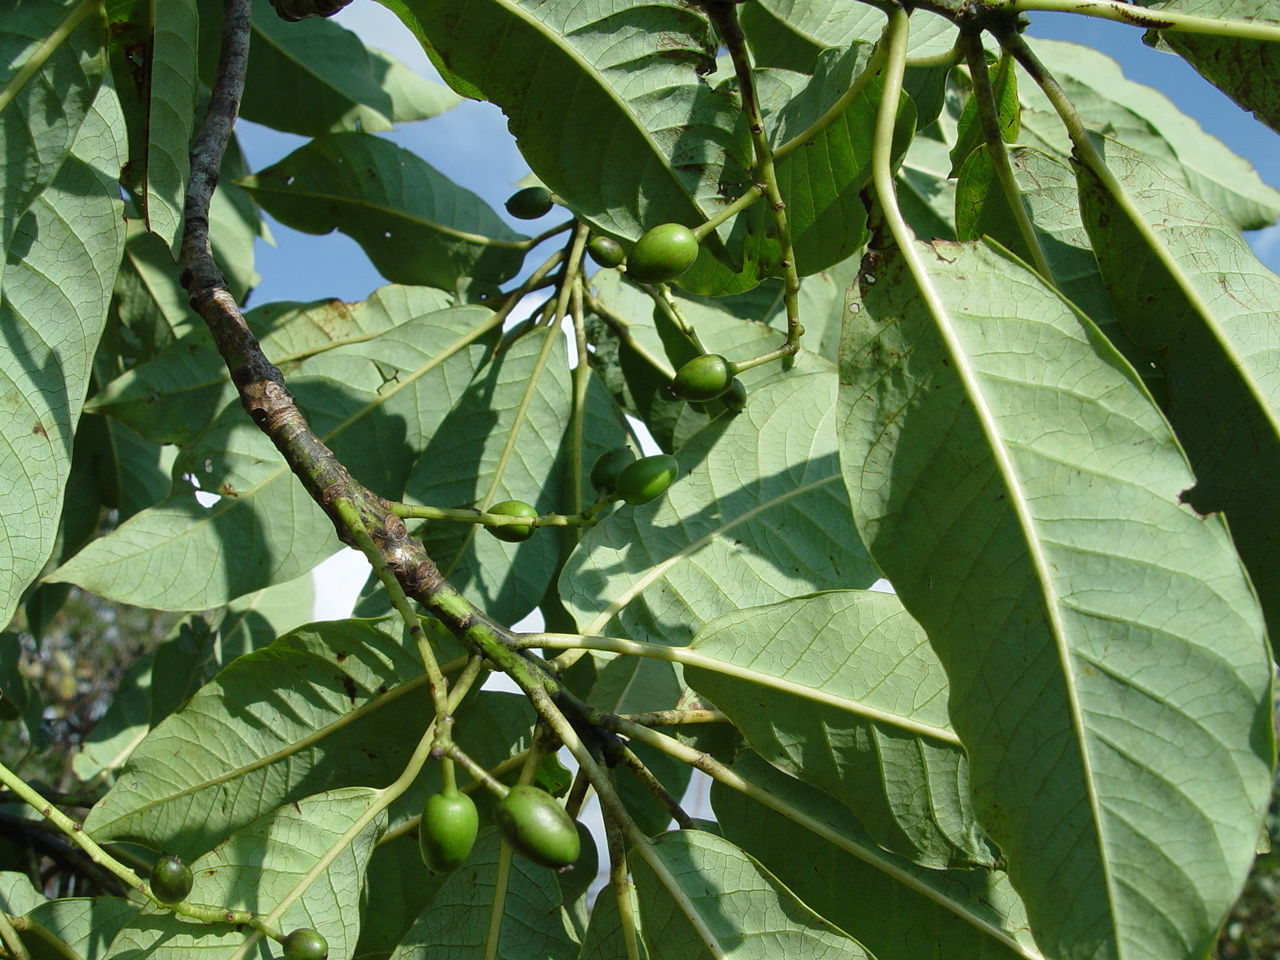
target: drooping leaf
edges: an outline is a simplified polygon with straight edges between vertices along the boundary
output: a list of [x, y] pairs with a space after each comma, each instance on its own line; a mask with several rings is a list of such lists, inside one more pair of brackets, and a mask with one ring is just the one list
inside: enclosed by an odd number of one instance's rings
[[711, 787], [711, 802], [726, 838], [744, 848], [814, 911], [846, 931], [878, 956], [906, 960], [934, 960], [938, 957], [981, 957], [993, 960], [1041, 960], [1031, 937], [1023, 907], [1003, 873], [979, 869], [927, 870], [883, 850], [845, 808], [821, 792], [785, 775], [748, 752], [733, 765], [733, 771], [778, 804], [780, 809], [760, 803], [716, 780]]
[[[488, 936], [498, 861], [499, 840], [495, 829], [483, 830], [468, 861], [449, 876], [391, 955], [391, 960], [471, 960], [482, 955]], [[576, 960], [579, 948], [561, 913], [562, 895], [554, 873], [519, 856], [513, 857], [507, 888], [506, 908], [500, 926], [501, 951], [493, 955], [526, 955], [555, 960]]]
[[1263, 266], [1238, 232], [1209, 205], [1192, 196], [1139, 155], [1119, 144], [1104, 142], [1106, 163], [1116, 179], [1104, 185], [1083, 168], [1078, 169], [1082, 210], [1113, 303], [1128, 335], [1155, 358], [1165, 377], [1165, 409], [1195, 470], [1195, 482], [1181, 492], [1182, 499], [1201, 514], [1223, 511], [1274, 632], [1280, 629], [1280, 507], [1274, 494], [1280, 470], [1280, 318], [1280, 278]]
[[[251, 33], [250, 56], [240, 110], [240, 117], [286, 132], [312, 137], [339, 130], [374, 132], [390, 130], [394, 124], [434, 117], [460, 102], [460, 98], [439, 83], [420, 77], [388, 54], [366, 47], [358, 36], [332, 20], [315, 17], [296, 22], [281, 21], [267, 0], [255, 0]], [[212, 81], [217, 64], [222, 5], [214, 0], [200, 0], [202, 27], [201, 68], [206, 82]]]
[[[82, 123], [90, 114], [106, 69], [102, 7], [90, 0], [12, 0], [0, 31], [0, 148], [6, 162], [0, 165], [0, 246], [7, 250], [25, 211], [49, 184], [71, 151]], [[6, 267], [0, 262], [0, 279]]]
[[641, 507], [622, 506], [589, 532], [569, 560], [559, 582], [562, 598], [585, 635], [621, 629], [635, 639], [678, 645], [686, 643], [703, 623], [721, 613], [822, 589], [871, 584], [879, 576], [853, 530], [834, 455], [834, 376], [823, 360], [809, 357], [788, 374], [772, 374], [750, 390], [746, 411], [734, 418], [720, 418], [704, 426], [677, 452], [682, 474], [659, 500]]
[[853, 811], [881, 845], [927, 867], [995, 862], [975, 820], [968, 796], [968, 772], [963, 750], [948, 721], [946, 677], [922, 630], [892, 594], [840, 590], [722, 615], [706, 624], [690, 644], [684, 675], [691, 686], [728, 715], [756, 751], [779, 768], [827, 792]]
[[[30, 207], [15, 223], [4, 219], [8, 242], [0, 285], [0, 326], [5, 342], [0, 357], [0, 429], [4, 447], [0, 473], [8, 479], [0, 488], [0, 621], [8, 622], [20, 595], [47, 561], [54, 546], [71, 461], [73, 433], [88, 385], [94, 353], [101, 334], [124, 239], [122, 207], [116, 182], [124, 156], [119, 108], [113, 91], [105, 87], [77, 129], [74, 146], [46, 189], [27, 198]], [[23, 175], [16, 163], [6, 182], [27, 192], [37, 173], [34, 165]], [[20, 99], [11, 101], [3, 116], [7, 125], [11, 111], [34, 107]], [[41, 107], [49, 117], [64, 117], [61, 104]]]
[[479, 196], [457, 185], [414, 154], [380, 137], [352, 132], [319, 136], [267, 169], [237, 181], [263, 208], [287, 226], [312, 234], [325, 234], [337, 229], [357, 241], [384, 277], [394, 283], [427, 285], [453, 291], [460, 276], [500, 283], [514, 276], [523, 261], [525, 237], [511, 230]]
[[[48, 577], [77, 583], [102, 595], [156, 609], [199, 610], [221, 605], [242, 594], [298, 577], [337, 549], [332, 525], [289, 469], [272, 444], [233, 400], [209, 427], [183, 449], [174, 467], [174, 488], [169, 498], [95, 541]], [[481, 362], [493, 335], [492, 313], [482, 306], [433, 311], [417, 292], [394, 288], [384, 291], [366, 313], [343, 307], [319, 308], [314, 331], [301, 322], [289, 332], [317, 349], [296, 371], [289, 384], [313, 428], [362, 481], [385, 495], [400, 496], [418, 450], [434, 435]], [[224, 395], [228, 385], [210, 376], [194, 379], [190, 402], [199, 406]], [[334, 333], [322, 325], [335, 317], [347, 324], [367, 323], [377, 335], [355, 336], [358, 327], [347, 326], [340, 346], [323, 349]], [[168, 370], [166, 383], [180, 392], [184, 385]], [[152, 408], [150, 415], [164, 422], [164, 410]]]
[[[1037, 55], [1053, 73], [1088, 126], [1143, 153], [1169, 176], [1184, 181], [1191, 190], [1242, 229], [1255, 229], [1271, 225], [1280, 213], [1280, 191], [1264, 183], [1250, 163], [1232, 151], [1156, 89], [1127, 79], [1116, 61], [1101, 52], [1078, 44], [1034, 38], [1029, 40]], [[1065, 159], [1071, 152], [1070, 142], [1056, 113], [1038, 87], [1023, 73], [1019, 90], [1029, 107], [1030, 140], [1055, 149]]]
[[[1008, 143], [1016, 142], [1019, 133], [1021, 108], [1019, 103], [1017, 78], [1012, 57], [1006, 54], [1000, 57], [993, 68], [988, 67], [988, 83], [994, 103], [1001, 139]], [[952, 162], [951, 176], [954, 177], [970, 154], [985, 142], [985, 133], [978, 104], [976, 89], [970, 94], [957, 121], [956, 139], [949, 152]]]
[[[1280, 131], [1280, 48], [1275, 41], [1244, 39], [1229, 36], [1154, 29], [1148, 33], [1147, 42], [1158, 43], [1182, 55], [1199, 72], [1238, 104], [1274, 130]], [[1280, 9], [1274, 0], [1172, 0], [1160, 5], [1159, 9], [1225, 21], [1235, 21], [1280, 27]]]
[[1025, 269], [986, 246], [940, 243], [868, 256], [844, 330], [840, 398], [841, 458], [859, 529], [907, 608], [926, 630], [949, 675], [951, 721], [969, 753], [972, 789], [980, 821], [1003, 851], [1039, 944], [1049, 957], [1190, 960], [1205, 955], [1252, 859], [1256, 824], [1271, 787], [1270, 665], [1260, 613], [1221, 519], [1198, 516], [1178, 499], [1193, 477], [1167, 425], [1131, 370], [1097, 332]]
[[730, 842], [705, 831], [677, 831], [663, 835], [644, 850], [633, 850], [630, 858], [641, 909], [644, 939], [651, 956], [671, 960], [710, 960], [726, 956], [748, 960], [774, 960], [782, 956], [803, 960], [875, 960], [861, 945], [811, 911], [751, 857]]
[[[399, 622], [350, 620], [315, 624], [283, 637], [270, 646], [235, 661], [139, 744], [113, 788], [91, 811], [84, 826], [96, 839], [129, 838], [193, 860], [260, 816], [302, 797], [355, 784], [382, 785], [397, 777], [432, 713], [419, 660], [403, 643]], [[334, 756], [345, 758], [341, 766], [324, 761]]]
[[119, 91], [129, 137], [129, 158], [122, 180], [137, 195], [144, 223], [176, 257], [182, 233], [184, 194], [189, 171], [189, 146], [196, 117], [198, 79], [196, 70], [199, 21], [196, 0], [123, 0], [110, 5], [110, 59], [115, 88]]
[[701, 77], [713, 68], [714, 48], [709, 22], [692, 7], [641, 0], [570, 5], [508, 0], [383, 0], [416, 35], [447, 82], [463, 96], [489, 100], [503, 109], [523, 156], [540, 180], [592, 223], [610, 234], [633, 239], [658, 222], [679, 222], [693, 227], [718, 211], [724, 183], [745, 185], [751, 150], [733, 101], [709, 87]]

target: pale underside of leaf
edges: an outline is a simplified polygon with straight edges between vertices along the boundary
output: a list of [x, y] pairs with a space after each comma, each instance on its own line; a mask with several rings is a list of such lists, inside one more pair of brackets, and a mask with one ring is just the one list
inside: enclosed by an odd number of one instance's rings
[[[842, 344], [841, 436], [845, 475], [860, 527], [907, 608], [925, 627], [950, 676], [952, 722], [968, 750], [980, 819], [1004, 852], [1042, 948], [1052, 957], [1168, 960], [1203, 955], [1252, 858], [1254, 827], [1270, 786], [1271, 739], [1258, 719], [1269, 710], [1270, 671], [1257, 606], [1220, 520], [1198, 517], [1177, 499], [1192, 477], [1171, 433], [1130, 369], [1104, 340], [1029, 272], [987, 248], [953, 243], [868, 257]], [[1181, 866], [1200, 864], [1194, 879]]]

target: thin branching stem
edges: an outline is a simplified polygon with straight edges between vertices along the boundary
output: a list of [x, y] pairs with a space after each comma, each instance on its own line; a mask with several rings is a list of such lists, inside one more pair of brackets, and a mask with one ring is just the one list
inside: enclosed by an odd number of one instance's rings
[[1021, 236], [1031, 254], [1034, 267], [1046, 283], [1053, 285], [1054, 279], [1043, 249], [1023, 201], [1022, 192], [1013, 172], [1000, 124], [997, 104], [987, 68], [980, 34], [966, 33], [960, 37], [969, 66], [973, 84], [973, 96], [982, 128], [988, 156], [1004, 196], [1005, 201], [1013, 216]]

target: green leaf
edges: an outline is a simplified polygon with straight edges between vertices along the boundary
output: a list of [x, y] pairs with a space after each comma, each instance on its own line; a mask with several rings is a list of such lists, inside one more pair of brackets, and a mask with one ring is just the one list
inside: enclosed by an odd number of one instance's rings
[[1104, 184], [1079, 167], [1081, 206], [1113, 302], [1128, 335], [1155, 358], [1165, 376], [1166, 412], [1190, 458], [1196, 479], [1180, 495], [1198, 513], [1224, 512], [1273, 630], [1280, 630], [1280, 505], [1274, 495], [1280, 472], [1280, 312], [1280, 278], [1263, 266], [1238, 232], [1209, 205], [1190, 195], [1137, 153], [1116, 143], [1103, 143], [1105, 159], [1116, 180]]
[[[392, 955], [392, 960], [473, 960], [481, 955], [487, 939], [497, 871], [499, 839], [495, 830], [488, 828], [482, 831], [473, 852], [465, 864], [453, 872], [420, 915]], [[512, 860], [507, 889], [506, 907], [500, 927], [501, 956], [536, 956], [542, 960], [576, 960], [579, 946], [563, 919], [561, 889], [554, 873], [517, 855]]]
[[[870, 150], [882, 86], [877, 78], [864, 83], [856, 97], [845, 99], [850, 88], [864, 72], [871, 57], [871, 44], [859, 43], [847, 50], [825, 50], [819, 57], [813, 78], [773, 71], [763, 74], [789, 95], [766, 123], [775, 152], [775, 168], [780, 192], [786, 202], [798, 273], [808, 275], [837, 264], [862, 248], [867, 239], [866, 208], [859, 195], [870, 179]], [[772, 216], [765, 204], [759, 202], [752, 209], [752, 241], [762, 247], [756, 255], [766, 273], [782, 275]], [[914, 131], [915, 113], [910, 100], [904, 97], [899, 106], [894, 149], [895, 158], [903, 153]], [[815, 135], [805, 136], [807, 129], [838, 106], [843, 106], [837, 117]], [[761, 84], [761, 98], [766, 98], [765, 85]]]
[[1026, 269], [985, 246], [940, 243], [868, 256], [846, 321], [840, 391], [841, 458], [859, 529], [908, 610], [925, 628], [949, 675], [951, 721], [969, 753], [972, 792], [980, 821], [1003, 851], [1039, 944], [1049, 957], [1190, 960], [1206, 954], [1248, 868], [1271, 785], [1270, 665], [1260, 612], [1221, 519], [1200, 517], [1178, 501], [1193, 477], [1168, 426], [1131, 370], [1098, 333]]
[[[300, 576], [337, 549], [331, 524], [264, 435], [233, 400], [204, 433], [184, 447], [174, 466], [174, 489], [169, 498], [95, 541], [49, 578], [75, 582], [101, 595], [156, 609], [199, 610], [219, 606], [240, 595]], [[432, 311], [432, 295], [393, 287], [376, 295], [367, 312], [329, 304], [312, 317], [313, 332], [303, 322], [290, 333], [311, 344], [345, 333], [342, 343], [328, 351], [321, 346], [296, 369], [289, 386], [314, 429], [342, 461], [358, 465], [357, 478], [388, 496], [399, 497], [417, 453], [447, 417], [451, 398], [460, 396], [484, 355], [492, 333], [491, 312], [481, 306]], [[192, 404], [203, 404], [227, 391], [225, 382], [203, 383], [194, 377]], [[355, 325], [326, 329], [322, 322], [335, 318], [351, 325], [353, 316], [377, 335], [360, 337]], [[207, 507], [197, 498], [194, 483], [219, 497]]]
[[[360, 930], [359, 895], [368, 861], [384, 826], [385, 812], [376, 809], [381, 791], [357, 786], [311, 795], [282, 806], [248, 824], [191, 864], [194, 882], [188, 899], [194, 903], [219, 905], [271, 915], [281, 902], [292, 901], [275, 922], [285, 932], [301, 927], [316, 929], [328, 942], [331, 956], [351, 957]], [[198, 951], [214, 957], [231, 957], [247, 938], [260, 941], [262, 934], [247, 928], [196, 922], [148, 904], [117, 934], [106, 957], [112, 960], [183, 960]], [[321, 867], [322, 861], [333, 854], [333, 859]]]
[[[251, 34], [250, 57], [240, 111], [240, 117], [286, 132], [312, 137], [336, 131], [389, 131], [394, 124], [435, 117], [462, 101], [441, 84], [419, 77], [392, 56], [366, 47], [357, 35], [330, 19], [316, 17], [289, 23], [277, 16], [268, 0], [255, 0]], [[217, 64], [222, 4], [212, 0], [200, 0], [202, 23], [201, 71], [207, 83], [213, 79]]]
[[[1197, 121], [1183, 112], [1161, 92], [1125, 78], [1117, 61], [1082, 44], [1028, 38], [1037, 54], [1063, 86], [1072, 103], [1092, 128], [1145, 154], [1169, 176], [1185, 182], [1191, 190], [1242, 229], [1258, 229], [1272, 224], [1280, 214], [1280, 192], [1263, 182], [1252, 165], [1202, 129]], [[1019, 92], [1032, 109], [1026, 112], [1035, 137], [1066, 158], [1071, 152], [1070, 142], [1060, 121], [1044, 94], [1023, 74]]]
[[650, 0], [593, 1], [572, 5], [506, 0], [382, 0], [416, 35], [445, 79], [461, 95], [491, 101], [503, 109], [523, 157], [541, 181], [593, 225], [612, 235], [636, 239], [646, 228], [668, 221], [694, 226], [719, 210], [724, 184], [745, 184], [750, 163], [750, 145], [733, 99], [711, 89], [701, 78], [713, 68], [715, 47], [707, 20], [694, 9]]
[[[105, 23], [100, 4], [87, 0], [20, 0], [11, 4], [0, 34], [0, 151], [6, 159], [0, 166], [0, 245], [7, 250], [25, 212], [51, 181], [70, 153], [82, 123], [90, 116], [106, 69], [103, 39]], [[0, 279], [6, 267], [0, 262]]]
[[45, 897], [35, 889], [30, 878], [24, 873], [12, 871], [0, 872], [0, 908], [6, 913], [17, 916], [22, 915], [45, 901]]
[[384, 838], [374, 850], [367, 873], [367, 881], [361, 893], [362, 906], [360, 936], [353, 957], [389, 957], [414, 921], [448, 878], [449, 874], [435, 874], [426, 869], [423, 863], [416, 833], [407, 833], [391, 839]]
[[853, 811], [881, 845], [925, 866], [993, 864], [993, 855], [976, 823], [968, 795], [968, 772], [963, 750], [947, 719], [947, 679], [922, 630], [891, 594], [841, 590], [726, 614], [706, 623], [690, 645], [684, 675], [691, 686], [728, 715], [754, 749], [775, 766], [822, 789]]
[[[606, 887], [600, 891], [591, 910], [590, 920], [582, 945], [578, 960], [634, 960], [628, 952], [619, 911], [617, 895], [612, 887]], [[636, 943], [639, 960], [650, 960], [650, 955], [641, 937], [637, 936]], [[638, 925], [639, 906], [635, 899], [634, 888], [628, 887], [628, 894], [632, 902], [632, 912]]]
[[852, 528], [849, 505], [839, 481], [833, 430], [835, 377], [825, 362], [811, 356], [789, 373], [771, 375], [751, 391], [746, 411], [736, 417], [716, 419], [701, 429], [677, 453], [682, 473], [663, 498], [642, 507], [621, 506], [588, 533], [569, 560], [560, 579], [561, 595], [583, 634], [597, 634], [619, 628], [635, 639], [677, 645], [687, 643], [702, 624], [718, 614], [818, 590], [873, 583], [878, 575]]
[[[895, 960], [935, 960], [939, 957], [981, 957], [985, 960], [1040, 960], [1026, 924], [1025, 911], [1004, 874], [981, 869], [927, 870], [883, 850], [848, 811], [822, 792], [784, 775], [750, 752], [736, 760], [733, 769], [756, 794], [752, 796], [715, 781], [711, 788], [711, 803], [727, 839], [745, 849], [814, 911], [858, 939], [866, 949]], [[770, 799], [788, 813], [756, 801], [757, 797]]]
[[[817, 5], [801, 0], [763, 0], [759, 3], [743, 6], [742, 20], [752, 52], [758, 64], [812, 73], [822, 50], [844, 48], [857, 41], [875, 42], [880, 39], [886, 20], [884, 12], [870, 5], [852, 0], [835, 0]], [[922, 57], [946, 53], [955, 44], [956, 28], [943, 17], [924, 11], [915, 11], [911, 24], [909, 56]]]
[[500, 283], [515, 275], [523, 261], [526, 237], [511, 230], [479, 196], [459, 186], [412, 153], [378, 137], [360, 133], [336, 133], [318, 137], [267, 169], [237, 181], [259, 204], [282, 223], [307, 233], [322, 234], [338, 229], [358, 242], [383, 276], [393, 283], [428, 285], [451, 291], [462, 276]]
[[[323, 790], [360, 784], [382, 785], [399, 774], [432, 713], [419, 660], [402, 642], [400, 622], [348, 620], [315, 624], [289, 634], [264, 649], [236, 660], [157, 728], [133, 752], [117, 783], [89, 814], [84, 827], [98, 840], [129, 838], [192, 860], [268, 811]], [[323, 760], [335, 755], [346, 758], [340, 767]]]
[[157, 235], [176, 259], [183, 228], [184, 192], [189, 173], [189, 148], [197, 112], [197, 50], [199, 18], [195, 0], [121, 0], [112, 4], [109, 12], [111, 44], [110, 57], [115, 87], [119, 91], [129, 135], [129, 161], [122, 181], [137, 194], [146, 228]]
[[114, 936], [138, 911], [137, 905], [121, 898], [98, 896], [100, 897], [66, 898], [47, 901], [28, 912], [25, 919], [37, 928], [24, 934], [23, 939], [31, 951], [33, 960], [62, 960], [69, 955], [85, 960], [99, 960], [104, 957]]
[[643, 919], [643, 933], [650, 955], [665, 960], [708, 960], [725, 956], [743, 960], [776, 960], [780, 957], [806, 960], [875, 960], [856, 942], [810, 910], [752, 858], [730, 842], [705, 831], [678, 831], [666, 834], [647, 847], [632, 851], [630, 859]]
[[[1065, 160], [1033, 148], [1017, 146], [1008, 148], [1009, 162], [1037, 238], [1059, 292], [1085, 313], [1144, 376], [1150, 376], [1150, 361], [1121, 328], [1109, 300], [1095, 254], [1080, 216], [1078, 189], [1074, 172]], [[959, 238], [967, 241], [988, 235], [1029, 263], [1033, 260], [996, 178], [989, 154], [983, 149], [970, 155], [956, 185], [956, 221]]]
[[[1001, 138], [1008, 143], [1016, 142], [1019, 134], [1021, 109], [1018, 97], [1017, 75], [1014, 69], [1015, 63], [1007, 53], [997, 60], [995, 71], [988, 70], [988, 81], [994, 101]], [[950, 175], [954, 178], [968, 156], [981, 145], [985, 143], [985, 135], [978, 107], [976, 91], [972, 89], [957, 122], [956, 138], [951, 148], [950, 154], [952, 165]]]
[[[1280, 45], [1270, 42], [1179, 31], [1152, 31], [1143, 39], [1175, 51], [1189, 61], [1194, 68], [1243, 108], [1275, 130], [1280, 131]], [[1172, 0], [1159, 5], [1159, 9], [1219, 20], [1280, 26], [1280, 9], [1274, 0]]]
[[[407, 502], [452, 507], [485, 507], [509, 498], [529, 502], [541, 513], [570, 513], [570, 498], [565, 488], [571, 476], [566, 460], [573, 402], [572, 375], [567, 362], [565, 340], [559, 328], [543, 326], [502, 347], [477, 373], [421, 450], [404, 489]], [[530, 539], [516, 544], [501, 541], [476, 525], [444, 521], [427, 524], [423, 543], [446, 577], [491, 615], [513, 623], [531, 611], [542, 599], [558, 571], [562, 531], [555, 528], [538, 529]], [[601, 453], [621, 443], [625, 435], [604, 391], [593, 381], [583, 402], [587, 418], [582, 459], [586, 471]], [[591, 489], [584, 472], [581, 481], [586, 492]]]
[[2, 472], [8, 480], [0, 491], [0, 620], [8, 623], [21, 593], [38, 573], [53, 551], [71, 460], [73, 432], [89, 381], [93, 356], [103, 327], [124, 239], [122, 210], [116, 178], [123, 160], [119, 108], [114, 93], [106, 87], [78, 129], [74, 148], [47, 189], [31, 199], [29, 209], [10, 229], [0, 290], [0, 328], [4, 329], [7, 348], [0, 357], [0, 432], [5, 450]]

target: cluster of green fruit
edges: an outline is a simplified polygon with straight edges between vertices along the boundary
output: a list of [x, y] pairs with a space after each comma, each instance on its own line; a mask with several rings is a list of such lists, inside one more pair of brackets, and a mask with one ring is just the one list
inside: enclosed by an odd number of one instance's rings
[[[153, 866], [150, 877], [150, 888], [155, 899], [165, 904], [176, 904], [186, 899], [193, 887], [193, 875], [190, 867], [182, 858], [175, 855], [167, 855], [158, 859]], [[329, 950], [326, 938], [313, 928], [297, 928], [282, 940], [284, 960], [326, 960]]]
[[[580, 852], [580, 840], [576, 825], [562, 806], [549, 794], [537, 787], [528, 784], [511, 787], [495, 806], [493, 816], [498, 832], [516, 851], [535, 863], [556, 869], [569, 866], [577, 860]], [[468, 795], [455, 790], [432, 795], [426, 802], [419, 825], [419, 847], [424, 863], [434, 872], [449, 872], [461, 865], [470, 854], [478, 834], [479, 820], [476, 806]]]
[[[650, 502], [665, 492], [678, 475], [678, 465], [674, 457], [664, 454], [649, 456], [637, 459], [630, 449], [624, 446], [615, 448], [602, 455], [593, 466], [590, 476], [593, 486], [608, 498], [622, 500], [631, 505], [640, 505]], [[488, 513], [534, 520], [539, 514], [535, 507], [522, 500], [505, 500], [487, 507]], [[507, 542], [521, 542], [531, 537], [537, 528], [531, 523], [486, 527], [492, 535]]]
[[[595, 236], [588, 242], [588, 253], [598, 265], [608, 268], [621, 266], [625, 260], [628, 276], [637, 282], [658, 283], [674, 280], [690, 269], [698, 257], [699, 241], [693, 230], [680, 224], [666, 223], [654, 227], [642, 235], [627, 257], [618, 241], [606, 236]], [[505, 207], [512, 216], [521, 219], [537, 219], [549, 213], [557, 199], [545, 186], [531, 186], [519, 190], [506, 200]]]

